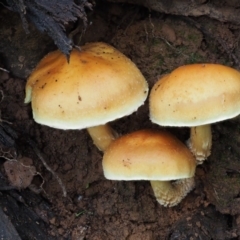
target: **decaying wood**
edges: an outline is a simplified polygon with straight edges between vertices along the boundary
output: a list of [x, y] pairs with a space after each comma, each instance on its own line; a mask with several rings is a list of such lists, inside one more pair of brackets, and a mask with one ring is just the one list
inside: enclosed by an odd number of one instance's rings
[[18, 234], [16, 230], [9, 219], [4, 213], [0, 207], [0, 237], [1, 239], [16, 240], [21, 240], [21, 239]]
[[68, 38], [65, 32], [65, 24], [70, 22], [74, 22], [78, 19], [82, 19], [84, 28], [86, 28], [87, 24], [87, 16], [85, 10], [86, 7], [91, 9], [91, 4], [86, 0], [82, 0], [77, 4], [72, 0], [14, 0], [7, 0], [8, 5], [6, 5], [7, 8], [20, 14], [25, 31], [29, 33], [28, 26], [28, 20], [35, 24], [35, 25], [40, 31], [45, 32], [53, 39], [55, 43], [62, 52], [68, 55], [74, 45], [72, 41]]
[[109, 0], [112, 2], [125, 2], [143, 6], [148, 8], [148, 9], [167, 14], [179, 15], [184, 16], [195, 16], [193, 17], [206, 16], [218, 20], [222, 22], [229, 22], [235, 24], [240, 24], [240, 8], [234, 8], [230, 6], [223, 6], [219, 4], [213, 5], [212, 1], [200, 0], [143, 0]]
[[47, 239], [51, 240], [56, 239], [48, 234], [47, 230], [49, 225], [40, 214], [47, 213], [53, 214], [50, 209], [51, 205], [39, 195], [35, 195], [29, 191], [19, 192], [15, 190], [9, 190], [11, 191], [6, 191], [1, 194], [0, 199], [1, 208], [0, 209], [0, 239], [14, 240], [27, 239], [34, 239], [43, 240]]

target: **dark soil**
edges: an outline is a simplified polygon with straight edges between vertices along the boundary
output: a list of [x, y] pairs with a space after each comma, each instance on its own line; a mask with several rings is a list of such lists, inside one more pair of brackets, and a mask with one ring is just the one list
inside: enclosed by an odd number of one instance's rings
[[[85, 130], [73, 131], [66, 131], [54, 129], [35, 123], [32, 117], [31, 106], [24, 104], [26, 78], [14, 78], [12, 74], [0, 70], [1, 105], [1, 121], [3, 128], [10, 136], [7, 126], [18, 134], [14, 145], [11, 141], [2, 145], [0, 164], [1, 169], [0, 204], [5, 214], [9, 216], [18, 233], [22, 239], [56, 239], [117, 240], [194, 239], [240, 239], [240, 147], [240, 117], [213, 125], [213, 145], [212, 154], [203, 165], [198, 166], [196, 173], [196, 188], [176, 207], [168, 208], [158, 205], [148, 181], [109, 181], [104, 178], [101, 164], [102, 154], [95, 146]], [[236, 63], [229, 52], [216, 40], [220, 36], [229, 48], [238, 41], [238, 30], [232, 26], [203, 18], [197, 20], [210, 30], [208, 35], [181, 17], [150, 13], [145, 9], [131, 5], [113, 4], [106, 4], [105, 7], [97, 7], [94, 13], [90, 16], [92, 24], [81, 39], [76, 34], [74, 41], [82, 43], [89, 41], [104, 41], [114, 46], [133, 60], [138, 66], [146, 78], [151, 88], [160, 75], [171, 71], [180, 65], [198, 62], [220, 63], [234, 67]], [[111, 123], [112, 127], [121, 134], [145, 128], [157, 129], [161, 127], [149, 122], [148, 101], [144, 105], [132, 115]], [[30, 137], [34, 142], [47, 163], [61, 179], [67, 191], [67, 197], [63, 197], [63, 191], [56, 178], [44, 165], [36, 152], [27, 141]], [[167, 128], [184, 142], [188, 139], [189, 128]], [[14, 174], [15, 178], [7, 178], [6, 164]], [[24, 167], [15, 162], [27, 157]], [[29, 232], [20, 230], [28, 225]], [[2, 61], [0, 67], [6, 67]], [[238, 53], [238, 47], [233, 50]]]

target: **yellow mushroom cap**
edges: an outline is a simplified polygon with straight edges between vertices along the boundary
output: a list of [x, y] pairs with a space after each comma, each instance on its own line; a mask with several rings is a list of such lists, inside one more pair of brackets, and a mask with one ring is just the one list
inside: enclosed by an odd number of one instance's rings
[[147, 97], [148, 91], [148, 85], [143, 75], [134, 63], [128, 58], [112, 46], [99, 42], [97, 43], [90, 43], [83, 46], [80, 51], [77, 49], [73, 49], [70, 55], [69, 64], [64, 54], [59, 51], [52, 52], [42, 59], [28, 79], [26, 86], [26, 92], [25, 103], [32, 102], [32, 108], [34, 120], [38, 123], [52, 127], [63, 129], [80, 129], [100, 125], [132, 113], [141, 105], [142, 105]]
[[150, 118], [153, 122], [163, 126], [195, 126], [208, 124], [235, 117], [240, 114], [240, 75], [239, 71], [229, 67], [218, 64], [192, 64], [179, 67], [156, 82], [150, 93]]
[[182, 142], [172, 135], [164, 131], [141, 130], [123, 136], [113, 141], [104, 153], [103, 160], [103, 169], [105, 177], [112, 180], [159, 180], [163, 181], [180, 179], [193, 177], [195, 173], [196, 163], [195, 159], [190, 151]]

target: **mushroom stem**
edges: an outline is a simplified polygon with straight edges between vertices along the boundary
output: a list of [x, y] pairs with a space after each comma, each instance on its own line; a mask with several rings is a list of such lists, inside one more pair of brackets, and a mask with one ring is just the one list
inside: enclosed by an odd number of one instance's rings
[[91, 127], [87, 128], [87, 130], [97, 148], [101, 151], [105, 151], [112, 141], [116, 139], [118, 135], [108, 124], [103, 124], [105, 125], [94, 126], [96, 127]]
[[187, 178], [178, 180], [174, 182], [168, 181], [150, 181], [155, 196], [158, 202], [162, 205], [166, 207], [172, 207], [180, 203], [183, 198], [195, 187], [195, 182], [194, 177], [190, 177], [192, 178]]
[[211, 125], [209, 124], [200, 126], [193, 127], [191, 128], [190, 137], [187, 144], [188, 144], [188, 146], [196, 158], [197, 162], [198, 165], [203, 163], [204, 160], [211, 154], [212, 140]]

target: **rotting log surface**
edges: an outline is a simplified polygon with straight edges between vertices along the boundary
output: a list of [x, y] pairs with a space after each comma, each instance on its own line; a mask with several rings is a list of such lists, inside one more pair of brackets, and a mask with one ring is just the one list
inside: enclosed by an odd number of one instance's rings
[[65, 32], [65, 24], [76, 21], [78, 18], [82, 19], [84, 27], [85, 28], [87, 24], [87, 16], [85, 11], [85, 7], [91, 9], [91, 4], [86, 0], [80, 0], [78, 5], [72, 0], [15, 0], [7, 0], [7, 5], [5, 7], [20, 14], [25, 31], [28, 32], [28, 19], [42, 32], [46, 32], [53, 39], [55, 43], [58, 47], [64, 54], [68, 55], [72, 48], [74, 44], [67, 36]]
[[9, 219], [4, 213], [0, 207], [0, 239], [17, 240], [21, 240], [21, 239], [18, 234], [16, 230]]
[[[9, 237], [7, 238], [0, 238], [3, 239], [13, 240], [24, 239], [34, 239], [43, 240], [47, 239], [52, 240], [55, 239], [47, 234], [47, 226], [44, 222], [39, 216], [36, 212], [36, 208], [40, 212], [46, 212], [50, 208], [40, 195], [35, 195], [28, 190], [23, 190], [25, 192], [19, 193], [15, 190], [11, 190], [9, 191], [3, 191], [0, 195], [0, 205], [4, 211], [4, 212], [0, 210], [0, 229], [5, 231], [0, 232], [0, 237]], [[45, 208], [43, 211], [43, 207]]]
[[214, 1], [198, 0], [141, 0], [108, 0], [114, 2], [125, 2], [143, 6], [151, 10], [168, 14], [178, 15], [183, 16], [190, 16], [194, 17], [207, 16], [213, 19], [218, 20], [222, 22], [227, 22], [239, 25], [240, 23], [240, 9], [235, 7], [230, 6], [226, 6], [217, 2], [214, 5]]

